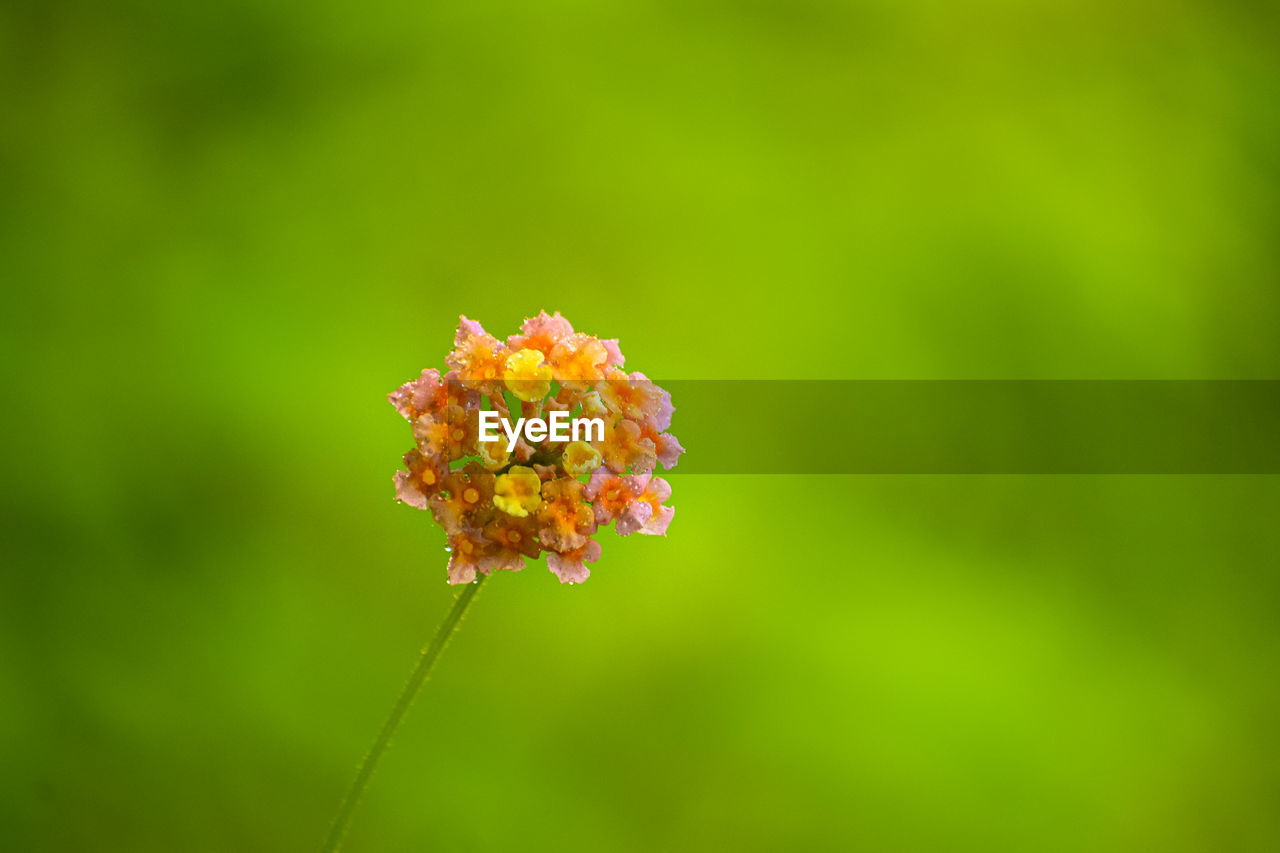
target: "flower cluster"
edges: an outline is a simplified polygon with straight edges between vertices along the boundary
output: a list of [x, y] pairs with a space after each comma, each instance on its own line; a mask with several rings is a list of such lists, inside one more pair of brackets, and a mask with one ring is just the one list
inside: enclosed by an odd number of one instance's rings
[[[667, 481], [652, 474], [657, 466], [673, 468], [684, 450], [669, 430], [674, 410], [670, 395], [638, 372], [626, 373], [617, 340], [604, 340], [578, 332], [558, 313], [550, 317], [543, 311], [502, 342], [473, 321], [461, 316], [445, 375], [432, 368], [388, 395], [391, 403], [411, 423], [416, 446], [403, 457], [407, 469], [395, 473], [396, 499], [429, 512], [449, 536], [449, 583], [468, 583], [495, 570], [519, 570], [545, 552], [549, 568], [564, 583], [582, 582], [591, 574], [585, 564], [598, 560], [602, 549], [594, 534], [614, 520], [617, 534], [665, 535], [675, 510], [665, 504], [672, 491]], [[506, 424], [555, 412], [603, 421], [603, 435], [586, 435], [591, 440], [530, 442], [522, 435], [509, 450], [507, 441], [480, 441], [480, 411], [495, 411]]]

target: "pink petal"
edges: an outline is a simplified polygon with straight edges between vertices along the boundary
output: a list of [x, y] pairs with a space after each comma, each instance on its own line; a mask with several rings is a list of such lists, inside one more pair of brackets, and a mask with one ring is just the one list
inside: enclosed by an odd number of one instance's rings
[[495, 555], [483, 558], [481, 562], [481, 570], [487, 574], [492, 571], [521, 571], [525, 566], [525, 561], [523, 555], [517, 552], [503, 551]]
[[671, 396], [669, 392], [661, 389], [661, 400], [657, 410], [649, 420], [649, 426], [658, 432], [662, 432], [670, 427], [675, 409], [671, 401]]
[[667, 471], [675, 467], [679, 458], [685, 451], [675, 436], [668, 433], [664, 433], [659, 436], [660, 441], [657, 450], [657, 459]]
[[420, 509], [427, 509], [427, 496], [420, 489], [409, 471], [396, 471], [394, 477], [395, 491], [395, 499], [413, 507]]
[[650, 482], [644, 497], [651, 499], [658, 503], [663, 503], [670, 498], [672, 491], [670, 484], [664, 479], [660, 477], [655, 477]]
[[535, 335], [541, 335], [546, 337], [554, 343], [573, 335], [574, 331], [570, 322], [557, 311], [554, 316], [550, 316], [542, 309], [537, 317], [525, 319], [521, 327], [521, 334], [509, 336], [507, 343], [509, 348], [515, 351], [523, 348], [527, 339]]
[[561, 583], [582, 583], [590, 576], [590, 571], [582, 562], [566, 559], [551, 551], [548, 555], [548, 567], [559, 579]]
[[628, 506], [626, 510], [618, 517], [615, 528], [619, 536], [628, 536], [642, 529], [650, 519], [653, 513], [653, 508], [648, 502], [638, 501]]
[[601, 343], [604, 347], [608, 355], [606, 365], [611, 366], [622, 367], [625, 362], [625, 358], [620, 350], [619, 343], [619, 339], [601, 339]]
[[590, 576], [590, 572], [583, 564], [597, 561], [602, 551], [600, 543], [591, 538], [585, 545], [580, 556], [570, 555], [563, 555], [556, 552], [548, 552], [548, 568], [559, 577], [561, 583], [580, 583], [584, 581]]
[[487, 333], [479, 322], [470, 320], [464, 315], [460, 315], [459, 322], [455, 336], [454, 345], [461, 346], [472, 336], [487, 337]]
[[407, 382], [388, 395], [388, 399], [401, 415], [411, 421], [416, 414], [424, 411], [440, 385], [440, 375], [437, 369], [424, 369], [418, 379]]
[[636, 475], [648, 477], [657, 465], [656, 447], [650, 438], [642, 438], [634, 444], [642, 451], [632, 461], [630, 466]]
[[605, 482], [615, 474], [605, 465], [601, 465], [593, 471], [588, 482], [584, 488], [583, 494], [586, 499], [590, 501], [594, 501]]
[[651, 475], [647, 473], [632, 475], [621, 478], [623, 486], [630, 492], [637, 497], [644, 493], [649, 484]]
[[476, 565], [460, 561], [456, 553], [451, 555], [448, 567], [448, 584], [463, 584], [473, 582], [476, 578]]
[[481, 395], [477, 390], [467, 388], [462, 384], [459, 371], [451, 370], [444, 375], [442, 382], [447, 386], [449, 395], [458, 398], [463, 408], [470, 410], [479, 408]]
[[662, 506], [658, 508], [658, 513], [651, 518], [646, 523], [639, 531], [642, 535], [653, 535], [666, 536], [667, 529], [674, 515], [675, 511], [674, 507]]

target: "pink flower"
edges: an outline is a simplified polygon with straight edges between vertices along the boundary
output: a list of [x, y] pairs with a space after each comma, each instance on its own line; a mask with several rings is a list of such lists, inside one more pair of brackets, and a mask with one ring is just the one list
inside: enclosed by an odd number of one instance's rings
[[603, 433], [603, 440], [592, 444], [600, 453], [606, 465], [617, 473], [623, 473], [629, 468], [636, 473], [648, 473], [654, 469], [656, 462], [656, 448], [653, 442], [642, 435], [640, 426], [632, 420], [624, 419], [615, 423], [606, 423]]
[[650, 480], [638, 500], [651, 507], [651, 516], [639, 530], [640, 534], [665, 536], [668, 527], [674, 515], [674, 508], [662, 504], [671, 496], [671, 487], [667, 481], [659, 477], [655, 477]]
[[600, 543], [593, 539], [589, 539], [585, 544], [578, 548], [564, 553], [549, 552], [547, 559], [549, 569], [559, 578], [561, 583], [580, 583], [586, 580], [590, 575], [590, 570], [583, 564], [589, 562], [595, 562], [600, 556], [602, 549]]
[[583, 502], [583, 484], [567, 477], [546, 482], [541, 489], [542, 502], [536, 516], [539, 529], [539, 539], [544, 549], [562, 553], [582, 547], [595, 532], [597, 525], [591, 507]]
[[423, 370], [419, 378], [404, 384], [388, 395], [388, 399], [402, 416], [411, 422], [417, 419], [419, 415], [428, 411], [436, 397], [441, 384], [439, 371], [433, 368]]
[[481, 529], [494, 512], [495, 476], [474, 461], [461, 468], [450, 472], [442, 480], [439, 489], [428, 498], [428, 505], [434, 518], [447, 532], [472, 528]]
[[643, 373], [635, 372], [628, 374], [617, 368], [609, 370], [605, 381], [597, 385], [601, 399], [609, 409], [637, 422], [650, 422], [661, 431], [669, 428], [673, 409], [670, 400], [670, 395], [647, 378]]
[[677, 465], [679, 456], [685, 452], [676, 437], [669, 433], [662, 433], [645, 423], [641, 428], [641, 437], [648, 439], [652, 442], [655, 448], [657, 460], [661, 463], [664, 468], [669, 470]]
[[615, 529], [620, 536], [627, 536], [640, 530], [649, 521], [654, 508], [640, 498], [649, 482], [649, 475], [633, 476], [619, 476], [604, 465], [594, 471], [582, 495], [591, 501], [597, 523], [604, 526], [616, 519], [617, 523]]
[[455, 338], [455, 349], [445, 359], [447, 365], [456, 372], [460, 382], [466, 387], [485, 395], [500, 395], [504, 387], [503, 379], [508, 352], [501, 342], [486, 332], [479, 323], [461, 316]]
[[434, 459], [415, 449], [405, 454], [404, 461], [409, 470], [396, 472], [394, 478], [397, 500], [419, 509], [427, 509], [429, 497], [439, 490], [449, 471], [440, 459]]
[[609, 353], [603, 343], [591, 335], [576, 333], [556, 344], [548, 356], [548, 362], [551, 366], [554, 378], [563, 386], [575, 391], [589, 391], [591, 384], [604, 378]]
[[495, 544], [497, 550], [493, 560], [493, 570], [521, 571], [524, 567], [526, 558], [536, 560], [540, 555], [540, 547], [536, 539], [536, 531], [530, 519], [513, 517], [504, 513], [499, 513], [483, 529], [483, 535]]
[[487, 574], [492, 570], [495, 547], [493, 543], [484, 538], [480, 530], [468, 526], [452, 532], [449, 537], [450, 558], [447, 570], [449, 584], [471, 583], [475, 580], [477, 571]]
[[544, 356], [549, 356], [556, 344], [574, 334], [573, 326], [558, 311], [551, 317], [543, 309], [537, 317], [526, 319], [521, 327], [521, 333], [509, 336], [507, 340], [507, 346], [510, 351], [517, 352], [522, 349], [532, 349], [540, 351]]
[[402, 416], [413, 423], [423, 414], [437, 414], [450, 406], [457, 406], [466, 410], [479, 409], [480, 394], [461, 386], [457, 372], [452, 371], [441, 378], [438, 369], [425, 369], [418, 379], [405, 383], [388, 395], [388, 399]]
[[605, 348], [607, 355], [606, 367], [622, 367], [625, 363], [625, 357], [621, 352], [619, 346], [619, 339], [601, 339], [600, 342]]
[[672, 403], [670, 393], [663, 389], [653, 386], [659, 393], [657, 404], [649, 414], [644, 419], [642, 423], [651, 427], [660, 433], [670, 427], [675, 409]]
[[466, 410], [458, 406], [446, 406], [442, 411], [435, 414], [422, 414], [413, 424], [413, 434], [418, 447], [425, 454], [431, 457], [451, 461], [477, 454], [478, 412]]

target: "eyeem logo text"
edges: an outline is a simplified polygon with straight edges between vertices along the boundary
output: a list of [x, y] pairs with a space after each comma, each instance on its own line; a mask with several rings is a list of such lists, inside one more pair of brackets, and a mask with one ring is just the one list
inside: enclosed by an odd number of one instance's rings
[[549, 420], [539, 417], [517, 419], [514, 426], [497, 412], [487, 410], [479, 412], [479, 441], [487, 443], [502, 440], [497, 431], [500, 427], [507, 439], [507, 452], [512, 452], [522, 432], [527, 442], [534, 444], [547, 440], [554, 442], [585, 441], [602, 441], [604, 436], [604, 423], [602, 418], [572, 418], [567, 411], [551, 411]]

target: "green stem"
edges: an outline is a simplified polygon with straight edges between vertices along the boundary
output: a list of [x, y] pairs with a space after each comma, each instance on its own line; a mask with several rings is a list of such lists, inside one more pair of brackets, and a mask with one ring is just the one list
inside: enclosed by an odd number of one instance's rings
[[422, 654], [408, 682], [400, 695], [372, 747], [362, 763], [351, 787], [343, 801], [328, 837], [322, 849], [323, 853], [333, 853], [339, 849], [349, 821], [381, 758], [421, 686], [426, 679], [443, 649], [456, 629], [469, 605], [476, 595], [487, 575], [480, 574], [474, 583], [467, 584]]

